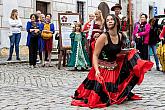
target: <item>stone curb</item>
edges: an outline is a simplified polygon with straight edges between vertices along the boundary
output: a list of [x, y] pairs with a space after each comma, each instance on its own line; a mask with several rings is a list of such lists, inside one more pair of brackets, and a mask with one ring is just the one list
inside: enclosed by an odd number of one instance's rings
[[[0, 65], [15, 64], [18, 63], [29, 63], [29, 61], [27, 60], [22, 60], [20, 61], [0, 61]], [[50, 61], [58, 61], [58, 59], [53, 59]]]
[[26, 60], [22, 60], [20, 61], [0, 61], [0, 65], [15, 64], [18, 63], [28, 63], [30, 61]]

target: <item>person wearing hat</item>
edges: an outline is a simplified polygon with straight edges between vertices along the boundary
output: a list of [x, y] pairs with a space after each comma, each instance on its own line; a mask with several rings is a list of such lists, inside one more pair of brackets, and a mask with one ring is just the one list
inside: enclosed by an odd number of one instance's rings
[[114, 5], [111, 9], [111, 11], [115, 11], [115, 15], [119, 18], [120, 18], [119, 15], [121, 12], [122, 8], [120, 4], [116, 3], [115, 6]]

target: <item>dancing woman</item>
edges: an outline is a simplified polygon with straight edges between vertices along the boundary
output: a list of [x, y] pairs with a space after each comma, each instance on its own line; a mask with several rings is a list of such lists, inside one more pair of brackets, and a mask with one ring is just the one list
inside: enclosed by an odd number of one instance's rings
[[120, 21], [115, 15], [111, 14], [106, 17], [105, 26], [107, 31], [99, 36], [99, 37], [96, 42], [93, 58], [93, 66], [90, 71], [87, 77], [75, 92], [72, 103], [71, 104], [75, 106], [81, 106], [93, 108], [100, 108], [108, 106], [114, 104], [119, 104], [128, 99], [137, 100], [142, 98], [132, 93], [131, 91], [136, 84], [140, 84], [143, 80], [144, 76], [145, 73], [152, 68], [153, 64], [153, 63], [149, 61], [141, 60], [136, 50], [134, 49], [127, 51], [121, 51], [121, 49], [123, 45], [123, 38], [122, 34], [119, 33], [120, 27]]

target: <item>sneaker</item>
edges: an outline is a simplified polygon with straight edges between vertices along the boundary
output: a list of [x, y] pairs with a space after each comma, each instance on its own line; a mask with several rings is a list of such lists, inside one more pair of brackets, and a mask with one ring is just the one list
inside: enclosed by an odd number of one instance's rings
[[7, 60], [7, 61], [11, 61], [12, 59], [10, 56]]
[[40, 66], [44, 67], [47, 65], [43, 64]]
[[41, 60], [39, 60], [35, 63], [40, 64], [41, 64]]
[[155, 68], [157, 69], [155, 70], [160, 71], [160, 68], [158, 67]]
[[18, 56], [16, 59], [17, 60], [21, 60]]

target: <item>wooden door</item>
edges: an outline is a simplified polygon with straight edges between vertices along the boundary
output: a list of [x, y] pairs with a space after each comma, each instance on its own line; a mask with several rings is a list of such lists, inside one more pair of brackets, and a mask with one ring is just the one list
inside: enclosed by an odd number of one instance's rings
[[47, 3], [45, 2], [41, 2], [37, 1], [36, 4], [36, 11], [39, 10], [42, 12], [40, 13], [46, 14], [47, 12]]

